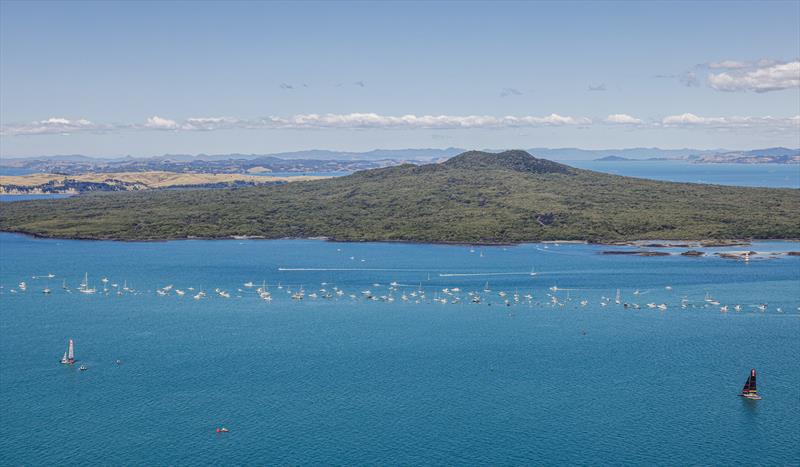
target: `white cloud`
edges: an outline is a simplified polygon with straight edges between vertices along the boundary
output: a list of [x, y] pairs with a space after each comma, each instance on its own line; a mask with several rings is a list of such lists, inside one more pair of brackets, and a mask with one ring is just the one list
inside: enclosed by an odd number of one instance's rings
[[362, 130], [373, 129], [398, 130], [515, 129], [546, 127], [569, 127], [582, 128], [599, 124], [628, 125], [640, 128], [702, 128], [709, 129], [754, 128], [781, 131], [800, 129], [800, 116], [789, 117], [753, 116], [705, 117], [690, 113], [666, 116], [659, 121], [646, 121], [628, 114], [611, 114], [596, 120], [586, 117], [565, 116], [555, 113], [544, 116], [428, 115], [407, 115], [393, 116], [374, 113], [351, 113], [347, 114], [301, 114], [288, 117], [271, 116], [253, 119], [241, 119], [234, 117], [192, 117], [181, 121], [153, 115], [143, 123], [129, 124], [100, 124], [84, 119], [73, 119], [54, 117], [34, 122], [3, 125], [0, 129], [0, 135], [9, 136], [87, 133], [101, 133], [131, 131], [163, 131], [186, 132], [228, 130], [324, 130], [329, 129]]
[[573, 117], [554, 114], [542, 117], [530, 116], [517, 117], [513, 116], [498, 117], [490, 116], [413, 115], [393, 116], [386, 116], [374, 113], [351, 113], [349, 114], [303, 114], [287, 118], [271, 117], [262, 120], [254, 126], [258, 127], [300, 129], [324, 129], [328, 128], [351, 129], [379, 128], [384, 129], [457, 129], [480, 128], [510, 128], [544, 126], [581, 125], [591, 124], [591, 119], [584, 117]]
[[759, 93], [800, 87], [800, 59], [791, 62], [781, 63], [773, 63], [765, 62], [754, 67], [708, 75], [708, 82], [711, 87], [720, 91], [753, 91]]
[[170, 119], [162, 118], [158, 116], [154, 116], [147, 119], [147, 121], [144, 126], [148, 128], [155, 129], [160, 129], [173, 130], [178, 129], [178, 125], [176, 121]]
[[692, 113], [684, 113], [684, 114], [668, 116], [662, 119], [661, 126], [669, 128], [705, 128], [728, 129], [744, 129], [753, 128], [779, 130], [795, 130], [800, 129], [800, 116], [788, 117], [776, 117], [766, 116], [762, 117], [746, 116], [716, 117], [705, 117], [696, 115]]
[[731, 60], [723, 60], [719, 62], [714, 62], [709, 64], [709, 68], [714, 69], [738, 69], [750, 67], [750, 63], [741, 61]]
[[21, 125], [4, 125], [0, 131], [0, 135], [6, 136], [27, 135], [56, 134], [69, 134], [74, 132], [91, 131], [103, 131], [109, 128], [106, 126], [96, 124], [86, 119], [81, 118], [73, 120], [61, 117], [52, 117], [47, 119], [33, 122]]
[[606, 117], [604, 121], [607, 123], [624, 124], [639, 125], [644, 122], [640, 119], [627, 114], [611, 114]]

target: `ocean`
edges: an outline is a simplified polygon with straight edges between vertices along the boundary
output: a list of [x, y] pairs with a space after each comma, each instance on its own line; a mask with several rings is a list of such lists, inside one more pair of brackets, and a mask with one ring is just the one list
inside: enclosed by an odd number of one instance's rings
[[[752, 246], [708, 249], [706, 258], [679, 256], [684, 247], [670, 248], [671, 256], [602, 255], [602, 251], [632, 248], [577, 244], [532, 244], [485, 247], [387, 243], [340, 243], [312, 240], [235, 240], [132, 243], [42, 239], [0, 233], [0, 462], [4, 465], [180, 465], [199, 464], [482, 465], [601, 464], [685, 465], [689, 464], [798, 465], [800, 436], [800, 257], [763, 255], [746, 262], [721, 258], [713, 252], [736, 250], [779, 252], [800, 250], [796, 242], [756, 242]], [[757, 369], [761, 402], [737, 397], [752, 367]], [[58, 364], [70, 338], [75, 340], [77, 364]], [[86, 273], [95, 295], [76, 291]], [[254, 289], [264, 283], [273, 301], [262, 300]], [[302, 287], [304, 300], [290, 298]], [[116, 294], [126, 284], [132, 291]], [[202, 289], [207, 297], [192, 299]]]
[[608, 161], [563, 161], [563, 163], [579, 168], [618, 175], [669, 181], [759, 187], [784, 188], [800, 188], [800, 165], [796, 164], [696, 164], [680, 161], [624, 161], [618, 162]]

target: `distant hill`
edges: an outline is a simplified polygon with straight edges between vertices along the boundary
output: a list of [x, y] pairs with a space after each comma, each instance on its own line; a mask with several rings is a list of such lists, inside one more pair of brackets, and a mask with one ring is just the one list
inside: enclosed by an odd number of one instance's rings
[[[276, 172], [346, 172], [411, 163], [416, 164], [441, 161], [462, 153], [466, 150], [451, 147], [442, 149], [431, 148], [383, 149], [361, 152], [313, 150], [267, 154], [243, 154], [239, 153], [208, 155], [167, 154], [153, 157], [90, 157], [79, 155], [42, 156], [22, 158], [3, 157], [0, 161], [0, 168], [26, 169], [30, 172], [76, 174], [103, 172], [164, 171], [202, 173], [247, 173], [251, 168], [260, 167]], [[563, 161], [685, 160], [700, 163], [728, 162], [733, 163], [792, 163], [800, 150], [777, 147], [743, 151], [682, 149], [639, 148], [590, 150], [575, 148], [534, 148], [527, 151], [533, 155], [545, 159]], [[488, 150], [484, 152], [497, 153], [504, 150]]]
[[792, 149], [779, 147], [746, 151], [734, 151], [710, 154], [699, 156], [692, 160], [696, 163], [726, 163], [749, 164], [800, 164], [800, 149]]
[[722, 150], [702, 150], [686, 148], [680, 149], [640, 148], [612, 149], [603, 149], [591, 150], [575, 148], [532, 148], [527, 151], [536, 156], [551, 159], [566, 161], [594, 160], [598, 158], [609, 156], [615, 156], [633, 160], [644, 159], [680, 159], [696, 155], [711, 154], [724, 151]]
[[634, 161], [636, 159], [631, 159], [623, 157], [612, 155], [611, 156], [607, 156], [596, 159], [594, 160], [596, 161], [613, 162]]
[[268, 238], [299, 237], [325, 237], [346, 241], [513, 242], [548, 240], [582, 240], [597, 241], [649, 239], [800, 238], [800, 190], [733, 187], [653, 181], [587, 171], [532, 156], [523, 151], [509, 151], [497, 154], [471, 151], [439, 164], [414, 165], [410, 164], [357, 172], [349, 176], [274, 186], [231, 189], [128, 192], [83, 195], [65, 199], [0, 203], [0, 230], [58, 237], [133, 240], [254, 236]]

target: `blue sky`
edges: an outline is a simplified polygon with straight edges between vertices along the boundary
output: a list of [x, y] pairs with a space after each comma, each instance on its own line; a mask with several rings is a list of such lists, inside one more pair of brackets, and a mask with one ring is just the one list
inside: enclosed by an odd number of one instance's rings
[[261, 153], [318, 148], [340, 150], [417, 147], [507, 148], [545, 146], [595, 148], [649, 146], [668, 148], [748, 148], [800, 144], [800, 2], [474, 2], [323, 3], [225, 2], [1, 2], [0, 9], [0, 156], [80, 153], [90, 155], [154, 155], [168, 153]]

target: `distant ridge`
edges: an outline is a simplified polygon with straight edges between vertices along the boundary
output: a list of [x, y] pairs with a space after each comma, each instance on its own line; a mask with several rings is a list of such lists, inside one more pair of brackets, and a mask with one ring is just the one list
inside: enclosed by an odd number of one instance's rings
[[607, 156], [595, 159], [595, 161], [612, 162], [617, 162], [632, 161], [635, 159], [631, 159], [623, 157], [612, 155], [611, 156]]

